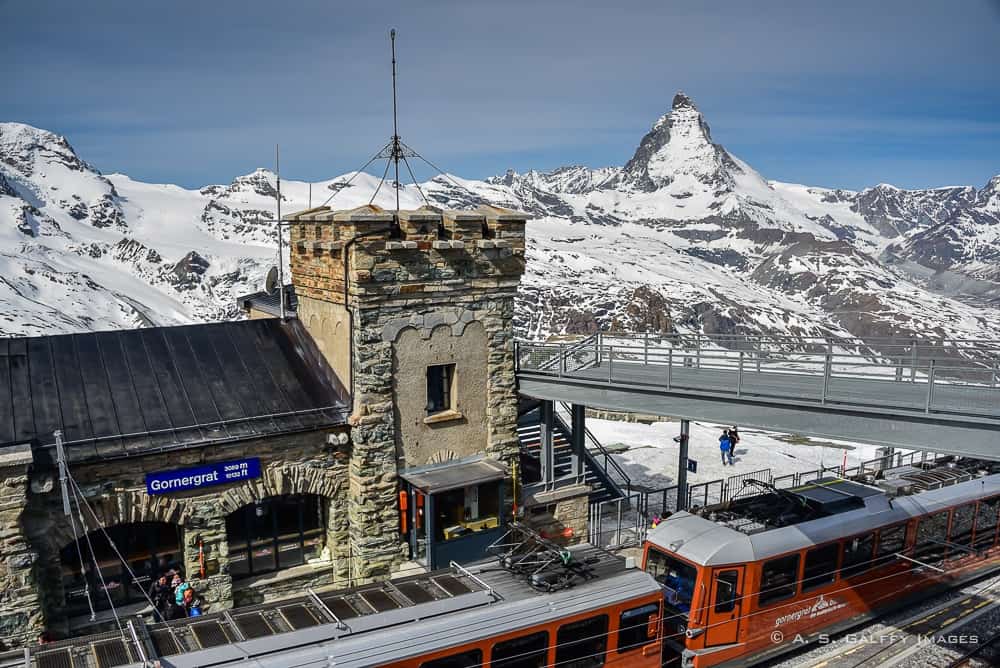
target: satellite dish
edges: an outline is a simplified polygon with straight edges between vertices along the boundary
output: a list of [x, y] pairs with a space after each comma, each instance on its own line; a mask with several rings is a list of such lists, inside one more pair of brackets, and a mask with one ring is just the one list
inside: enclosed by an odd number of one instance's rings
[[274, 295], [277, 291], [279, 286], [278, 269], [276, 266], [272, 266], [269, 270], [266, 276], [264, 289], [267, 295]]

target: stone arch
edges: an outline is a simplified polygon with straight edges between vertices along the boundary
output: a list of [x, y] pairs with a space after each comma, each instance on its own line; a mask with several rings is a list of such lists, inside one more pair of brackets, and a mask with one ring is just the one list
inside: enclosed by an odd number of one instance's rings
[[274, 496], [300, 494], [311, 494], [330, 499], [337, 497], [344, 482], [344, 476], [320, 469], [297, 466], [281, 466], [268, 468], [262, 477], [237, 487], [231, 488], [222, 493], [217, 501], [221, 516], [228, 515], [242, 507], [260, 500]]
[[[117, 492], [87, 499], [94, 513], [92, 516], [85, 506], [82, 510], [87, 522], [87, 531], [99, 528], [93, 525], [95, 515], [99, 524], [106, 528], [117, 525], [144, 522], [162, 522], [183, 526], [191, 513], [182, 499], [177, 499], [166, 496], [150, 496], [142, 491], [131, 490]], [[71, 524], [67, 521], [55, 523], [51, 528], [47, 536], [53, 546], [59, 548], [72, 542], [74, 538]], [[77, 531], [81, 533], [81, 528], [77, 525]]]

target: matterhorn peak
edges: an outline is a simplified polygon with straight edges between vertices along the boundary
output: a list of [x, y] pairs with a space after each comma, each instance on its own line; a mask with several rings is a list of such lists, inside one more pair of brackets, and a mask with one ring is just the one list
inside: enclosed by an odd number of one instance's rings
[[697, 107], [692, 99], [682, 91], [678, 91], [674, 96], [671, 107], [673, 111], [680, 108], [690, 108], [697, 111]]
[[[682, 91], [678, 91], [673, 99], [670, 111], [659, 119], [644, 137], [632, 158], [623, 168], [618, 182], [623, 188], [650, 192], [669, 186], [682, 176], [685, 183], [694, 180], [712, 192], [731, 188], [734, 182], [728, 171], [740, 169], [732, 158], [723, 148], [712, 141], [709, 127], [692, 99]], [[692, 190], [685, 185], [682, 189], [686, 192]]]

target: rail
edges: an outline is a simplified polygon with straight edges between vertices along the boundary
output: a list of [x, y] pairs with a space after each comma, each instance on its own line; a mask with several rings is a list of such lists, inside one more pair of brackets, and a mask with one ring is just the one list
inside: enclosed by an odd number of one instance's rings
[[577, 378], [600, 383], [652, 386], [669, 391], [709, 392], [740, 397], [785, 400], [843, 407], [864, 406], [930, 414], [1000, 417], [1000, 341], [964, 340], [919, 340], [903, 344], [895, 340], [774, 337], [708, 337], [704, 335], [651, 335], [597, 334], [573, 343], [518, 342], [517, 373]]

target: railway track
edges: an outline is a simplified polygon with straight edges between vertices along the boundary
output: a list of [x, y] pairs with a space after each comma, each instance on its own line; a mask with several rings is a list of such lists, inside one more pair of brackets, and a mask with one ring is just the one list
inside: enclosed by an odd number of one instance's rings
[[991, 654], [1000, 648], [1000, 635], [995, 635], [989, 624], [990, 635], [984, 638], [982, 633], [963, 632], [963, 628], [974, 625], [979, 618], [996, 612], [1000, 603], [1000, 577], [994, 577], [957, 597], [890, 624], [886, 623], [858, 632], [846, 634], [833, 641], [835, 649], [796, 664], [805, 668], [860, 668], [864, 666], [909, 666], [913, 657], [913, 666], [948, 666], [936, 649], [945, 645], [962, 653], [952, 666], [1000, 665], [1000, 659]]
[[993, 666], [1000, 665], [1000, 632], [999, 632], [967, 649], [957, 658], [948, 664], [947, 668], [972, 668], [976, 666]]

